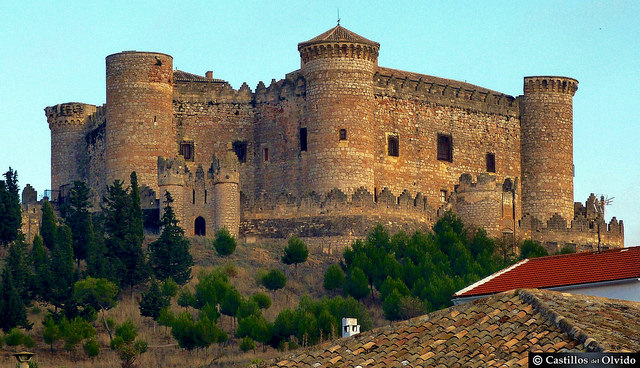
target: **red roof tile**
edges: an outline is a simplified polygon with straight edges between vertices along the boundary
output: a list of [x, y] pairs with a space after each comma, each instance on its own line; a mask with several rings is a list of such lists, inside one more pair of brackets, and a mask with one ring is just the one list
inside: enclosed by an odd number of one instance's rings
[[454, 294], [453, 298], [491, 294], [519, 288], [547, 288], [627, 279], [640, 277], [640, 246], [621, 248], [596, 252], [587, 252], [527, 259], [500, 271]]

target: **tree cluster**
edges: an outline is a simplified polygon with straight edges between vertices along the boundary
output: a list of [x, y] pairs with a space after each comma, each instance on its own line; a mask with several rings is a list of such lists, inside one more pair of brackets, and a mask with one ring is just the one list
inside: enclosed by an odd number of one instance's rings
[[324, 286], [328, 290], [336, 290], [341, 287], [344, 293], [360, 300], [368, 297], [377, 292], [380, 296], [385, 317], [390, 320], [404, 319], [449, 306], [451, 297], [454, 292], [502, 268], [504, 264], [498, 255], [495, 243], [482, 229], [474, 230], [465, 228], [462, 221], [451, 213], [447, 213], [434, 224], [432, 233], [424, 234], [417, 232], [410, 236], [401, 232], [392, 236], [380, 225], [373, 229], [364, 242], [357, 241], [344, 251], [340, 267], [331, 266], [325, 274]]

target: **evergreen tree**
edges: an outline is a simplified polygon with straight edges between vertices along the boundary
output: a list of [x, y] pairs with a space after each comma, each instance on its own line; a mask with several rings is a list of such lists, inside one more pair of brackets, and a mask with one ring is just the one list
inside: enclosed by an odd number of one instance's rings
[[106, 311], [116, 306], [118, 302], [117, 298], [118, 288], [114, 283], [102, 278], [97, 278], [87, 277], [87, 278], [77, 281], [74, 286], [73, 293], [75, 300], [86, 308], [89, 307], [95, 310], [101, 311], [103, 325], [108, 332], [111, 333], [105, 314]]
[[139, 306], [141, 315], [153, 318], [154, 322], [158, 320], [161, 311], [170, 305], [170, 298], [162, 293], [161, 289], [157, 281], [153, 278], [148, 289], [142, 296]]
[[20, 233], [15, 241], [10, 245], [8, 255], [5, 261], [5, 268], [7, 268], [13, 281], [14, 286], [20, 295], [22, 299], [26, 301], [30, 299], [29, 293], [30, 289], [31, 271], [31, 266], [27, 251], [27, 246], [24, 242], [24, 236]]
[[191, 279], [191, 267], [193, 264], [193, 259], [189, 251], [190, 245], [189, 240], [185, 238], [183, 229], [179, 226], [173, 209], [171, 205], [173, 200], [168, 190], [165, 194], [165, 203], [164, 212], [162, 218], [162, 232], [159, 238], [149, 245], [150, 255], [149, 262], [155, 276], [160, 280], [165, 280], [171, 278], [178, 284], [183, 285]]
[[78, 265], [80, 261], [87, 258], [87, 253], [94, 239], [93, 226], [89, 209], [91, 205], [89, 201], [90, 197], [90, 190], [84, 181], [75, 181], [74, 185], [71, 189], [67, 200], [64, 205], [63, 215], [65, 222], [70, 228], [72, 233], [74, 257]]
[[295, 270], [297, 276], [297, 265], [306, 261], [308, 257], [309, 252], [307, 247], [305, 243], [299, 238], [296, 236], [294, 236], [289, 239], [287, 247], [286, 246], [284, 250], [284, 254], [282, 258], [282, 262], [288, 265], [294, 264]]
[[42, 301], [46, 301], [49, 290], [51, 274], [50, 273], [50, 261], [47, 253], [43, 245], [42, 239], [39, 235], [35, 235], [32, 246], [31, 259], [33, 270], [32, 276], [30, 284], [32, 295], [35, 299]]
[[347, 294], [353, 296], [354, 298], [360, 300], [370, 295], [370, 291], [367, 278], [364, 272], [358, 267], [354, 267], [350, 272], [348, 276], [345, 281], [344, 290]]
[[140, 190], [139, 188], [136, 171], [135, 171], [130, 174], [131, 190], [130, 189], [131, 206], [131, 221], [130, 225], [131, 227], [131, 234], [135, 240], [136, 244], [142, 244], [144, 240], [144, 223], [143, 214], [141, 206]]
[[345, 279], [344, 273], [337, 264], [335, 264], [330, 266], [325, 273], [323, 285], [325, 289], [331, 291], [342, 287], [344, 283]]
[[53, 248], [55, 240], [55, 235], [57, 226], [57, 222], [55, 216], [52, 205], [49, 201], [44, 201], [42, 208], [42, 217], [40, 230], [40, 234], [42, 238], [45, 247], [50, 250]]
[[134, 215], [136, 206], [132, 202], [132, 197], [124, 187], [122, 181], [116, 180], [113, 184], [107, 187], [107, 194], [104, 199], [103, 207], [105, 218], [105, 245], [112, 272], [118, 283], [123, 286], [132, 286], [137, 284], [146, 277], [146, 266], [142, 249], [143, 234], [140, 232], [139, 221]]
[[219, 256], [225, 257], [232, 254], [235, 250], [237, 245], [236, 241], [226, 228], [221, 228], [223, 229], [218, 230], [215, 234], [214, 246]]
[[49, 302], [57, 308], [66, 307], [70, 306], [72, 302], [72, 298], [73, 288], [76, 277], [74, 270], [74, 265], [72, 243], [72, 236], [69, 227], [65, 225], [60, 225], [56, 231], [55, 242], [51, 254], [51, 261], [50, 265], [51, 281], [49, 297]]
[[14, 286], [12, 278], [8, 268], [5, 266], [2, 273], [2, 282], [0, 285], [0, 327], [5, 333], [15, 327], [19, 326], [27, 328], [32, 327], [28, 322], [26, 315], [26, 309], [18, 291]]
[[272, 269], [266, 274], [265, 274], [261, 280], [261, 284], [268, 289], [274, 292], [284, 287], [286, 283], [286, 276], [281, 271], [276, 269]]
[[6, 246], [16, 240], [20, 232], [22, 218], [17, 177], [17, 172], [10, 167], [8, 171], [3, 174], [5, 180], [0, 180], [0, 245]]
[[520, 257], [521, 259], [541, 257], [548, 256], [547, 250], [538, 243], [532, 240], [528, 239], [523, 242], [521, 246]]

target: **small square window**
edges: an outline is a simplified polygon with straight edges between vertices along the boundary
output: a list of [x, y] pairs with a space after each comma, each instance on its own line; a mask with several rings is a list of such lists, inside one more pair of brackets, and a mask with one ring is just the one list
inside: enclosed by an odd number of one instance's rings
[[340, 129], [339, 134], [339, 140], [347, 140], [347, 133], [346, 129]]
[[191, 142], [183, 141], [180, 145], [180, 153], [184, 158], [187, 161], [193, 161], [194, 159], [194, 144], [191, 140]]
[[247, 142], [245, 141], [235, 141], [232, 143], [232, 147], [240, 163], [244, 163], [246, 162], [247, 150]]
[[452, 140], [450, 135], [438, 134], [437, 139], [437, 160], [452, 162]]
[[447, 201], [447, 191], [445, 190], [440, 190], [440, 202], [444, 202], [443, 203]]
[[495, 165], [495, 154], [491, 153], [487, 153], [486, 156], [486, 171], [489, 172], [494, 173], [496, 172]]
[[268, 148], [264, 148], [263, 151], [263, 158], [264, 162], [268, 162], [269, 160], [269, 150]]
[[388, 156], [392, 156], [397, 157], [399, 156], [399, 137], [396, 135], [389, 135], [387, 139], [388, 141]]
[[299, 132], [300, 136], [300, 151], [307, 151], [307, 128], [300, 128]]

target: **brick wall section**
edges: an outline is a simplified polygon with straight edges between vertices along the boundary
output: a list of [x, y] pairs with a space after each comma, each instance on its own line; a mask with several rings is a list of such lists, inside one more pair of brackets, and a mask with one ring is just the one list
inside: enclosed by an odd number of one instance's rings
[[525, 77], [524, 82], [524, 94], [521, 105], [521, 127], [522, 189], [523, 211], [544, 222], [557, 213], [566, 219], [572, 219], [574, 214], [573, 201], [573, 125], [572, 100], [577, 88], [578, 82], [574, 79], [562, 77]]
[[148, 186], [154, 190], [158, 191], [157, 174], [157, 156], [171, 157], [175, 150], [175, 130], [173, 124], [173, 64], [172, 57], [166, 54], [130, 51], [111, 55], [106, 58], [107, 91], [106, 136], [105, 159], [107, 184], [118, 178], [128, 184], [131, 171], [136, 171], [140, 183]]

